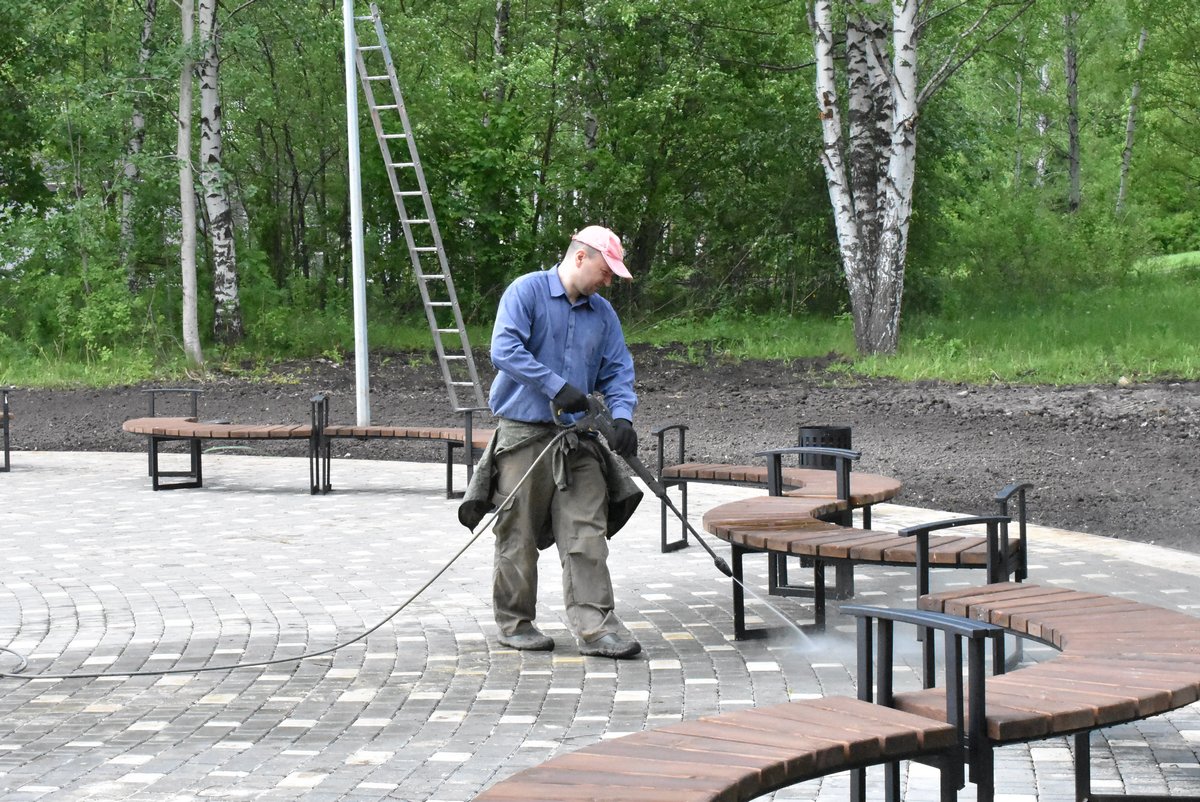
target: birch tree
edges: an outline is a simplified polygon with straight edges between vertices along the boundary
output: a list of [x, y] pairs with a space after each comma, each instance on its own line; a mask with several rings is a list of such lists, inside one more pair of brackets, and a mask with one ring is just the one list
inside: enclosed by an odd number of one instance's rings
[[180, 258], [183, 290], [182, 331], [185, 353], [189, 362], [196, 365], [202, 364], [203, 360], [198, 329], [196, 269], [196, 211], [194, 178], [191, 160], [193, 93], [193, 67], [192, 48], [194, 36], [194, 11], [193, 0], [180, 0], [181, 13], [182, 53], [178, 115], [178, 130], [176, 155], [179, 167], [180, 209]]
[[[857, 349], [864, 354], [893, 353], [897, 348], [916, 163], [917, 134], [920, 109], [957, 70], [1029, 8], [1034, 0], [962, 2], [944, 11], [934, 9], [935, 3], [916, 0], [851, 0], [844, 27], [834, 28], [834, 0], [814, 0], [808, 10], [816, 64], [816, 98], [822, 130], [821, 158], [834, 215], [841, 262], [848, 286]], [[958, 23], [958, 32], [946, 38], [945, 50], [922, 86], [919, 79], [919, 46], [928, 26], [936, 22], [940, 27]], [[849, 96], [844, 104], [839, 93], [838, 41], [845, 41], [843, 73]], [[843, 123], [843, 104], [848, 112], [849, 131]]]
[[219, 49], [220, 31], [218, 15], [219, 0], [199, 0], [199, 25], [204, 51], [200, 67], [201, 108], [200, 173], [208, 222], [208, 232], [212, 248], [214, 311], [213, 329], [216, 340], [224, 344], [233, 344], [241, 339], [243, 330], [239, 299], [233, 213], [229, 197], [227, 176], [223, 168], [222, 137], [222, 110], [219, 86], [220, 53]]
[[[1141, 88], [1141, 83], [1139, 79], [1135, 78], [1131, 87], [1129, 105], [1126, 122], [1125, 143], [1122, 156], [1116, 205], [1116, 213], [1119, 217], [1123, 212], [1127, 195], [1135, 131], [1137, 107]], [[1135, 58], [1139, 60], [1143, 54], [1148, 36], [1148, 32], [1144, 27], [1140, 32], [1137, 44]]]

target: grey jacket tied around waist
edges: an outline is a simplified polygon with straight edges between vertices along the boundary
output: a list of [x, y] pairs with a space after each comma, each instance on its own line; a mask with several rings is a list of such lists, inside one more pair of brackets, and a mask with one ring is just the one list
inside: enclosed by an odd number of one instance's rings
[[[497, 429], [485, 449], [458, 510], [459, 522], [472, 531], [496, 506], [493, 500], [496, 489], [497, 472], [496, 457], [524, 448], [536, 448], [540, 453], [561, 430], [553, 424], [526, 423], [501, 418]], [[610, 539], [626, 524], [643, 498], [643, 492], [621, 466], [616, 456], [600, 443], [570, 432], [556, 444], [547, 458], [552, 460], [553, 475], [559, 489], [564, 491], [570, 484], [567, 455], [578, 448], [594, 448], [599, 455], [608, 490], [607, 535]], [[539, 549], [544, 549], [553, 544], [554, 540], [548, 521], [545, 529], [536, 536]]]

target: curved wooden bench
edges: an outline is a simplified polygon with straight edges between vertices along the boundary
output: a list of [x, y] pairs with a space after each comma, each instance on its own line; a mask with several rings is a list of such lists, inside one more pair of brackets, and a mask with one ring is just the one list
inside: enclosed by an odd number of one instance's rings
[[[785, 453], [816, 453], [823, 450], [811, 448], [777, 449], [759, 454], [771, 456], [765, 465], [738, 465], [686, 461], [686, 424], [672, 423], [653, 429], [652, 433], [657, 439], [657, 477], [664, 488], [678, 487], [680, 491], [680, 508], [686, 517], [689, 484], [694, 482], [728, 484], [767, 488], [772, 494], [812, 498], [839, 498], [838, 471], [812, 468], [782, 467], [778, 457]], [[854, 473], [851, 478], [848, 493], [843, 496], [848, 502], [848, 510], [861, 510], [863, 528], [871, 528], [871, 505], [893, 499], [902, 491], [902, 483], [884, 475]], [[660, 549], [664, 554], [687, 546], [687, 526], [682, 526], [678, 539], [668, 541], [668, 520], [666, 503], [662, 501], [660, 516]], [[677, 432], [676, 464], [666, 465], [666, 435], [672, 431]], [[839, 576], [839, 591], [852, 596], [852, 575]], [[828, 454], [838, 449], [824, 449]]]
[[[1061, 650], [1053, 659], [988, 678], [984, 686], [985, 721], [977, 722], [976, 737], [966, 744], [967, 758], [980, 785], [980, 800], [991, 799], [992, 750], [999, 745], [1074, 734], [1077, 799], [1097, 799], [1090, 791], [1090, 734], [1093, 730], [1156, 715], [1200, 700], [1200, 619], [1172, 610], [1102, 594], [1026, 584], [998, 583], [923, 596], [918, 601], [919, 608], [997, 625], [1014, 634], [1039, 640]], [[933, 638], [926, 638], [925, 690], [895, 694], [891, 704], [898, 709], [934, 719], [945, 720], [946, 690], [931, 687]]]
[[[126, 420], [122, 425], [123, 431], [149, 437], [149, 472], [154, 490], [202, 487], [203, 482], [201, 440], [288, 440], [303, 439], [309, 441], [310, 494], [330, 491], [331, 441], [337, 438], [378, 439], [409, 439], [443, 442], [446, 447], [447, 497], [454, 497], [453, 477], [454, 451], [470, 442], [472, 447], [465, 450], [468, 478], [472, 470], [474, 453], [486, 446], [492, 432], [471, 427], [471, 410], [465, 410], [468, 425], [463, 428], [446, 427], [360, 426], [329, 423], [329, 398], [324, 392], [311, 398], [310, 422], [306, 424], [240, 424], [198, 421], [196, 416], [198, 389], [155, 388], [147, 391], [150, 399], [149, 417]], [[169, 472], [159, 469], [159, 444], [172, 440], [189, 441], [190, 470]], [[191, 415], [184, 417], [156, 416], [155, 411], [156, 396], [165, 393], [190, 394]], [[166, 483], [161, 481], [161, 477], [183, 477], [185, 481]]]
[[908, 759], [919, 759], [942, 767], [942, 800], [955, 799], [958, 740], [955, 726], [847, 697], [827, 697], [704, 717], [597, 743], [524, 770], [493, 785], [475, 798], [480, 802], [701, 802], [732, 802], [751, 799], [798, 782], [833, 773]]
[[[1032, 485], [1021, 483], [1009, 485], [996, 495], [1002, 515], [954, 519], [888, 532], [847, 526], [845, 515], [853, 505], [855, 482], [865, 475], [850, 473], [848, 469], [840, 471], [842, 484], [834, 497], [805, 497], [791, 494], [756, 497], [722, 504], [707, 511], [702, 518], [705, 530], [730, 544], [734, 579], [732, 586], [735, 638], [740, 639], [763, 632], [745, 628], [743, 557], [751, 552], [768, 554], [769, 592], [781, 595], [801, 595], [814, 598], [815, 626], [824, 628], [826, 607], [825, 566], [832, 565], [850, 573], [857, 564], [915, 567], [919, 596], [929, 592], [929, 570], [934, 567], [985, 569], [990, 583], [1014, 576], [1021, 581], [1026, 573], [1025, 491]], [[810, 588], [788, 584], [783, 558], [792, 555], [812, 562], [814, 579]], [[1018, 501], [1019, 536], [1009, 539], [1007, 506], [1014, 495]], [[775, 476], [787, 475], [778, 465], [780, 455], [800, 449], [781, 449], [766, 453], [773, 459], [768, 468], [778, 492], [781, 482]], [[931, 534], [968, 525], [986, 526], [987, 536]], [[871, 498], [870, 488], [886, 490], [886, 485], [867, 474], [863, 498]], [[842, 452], [839, 462], [856, 458], [857, 452]]]
[[[122, 425], [123, 431], [148, 437], [150, 445], [150, 463], [149, 472], [154, 490], [197, 488], [203, 486], [201, 440], [308, 440], [310, 458], [316, 449], [312, 426], [305, 424], [253, 425], [198, 421], [193, 417], [145, 417], [127, 420]], [[186, 471], [163, 471], [159, 466], [159, 446], [165, 441], [185, 440], [189, 442], [190, 469]], [[161, 477], [184, 477], [184, 481], [165, 483]]]
[[478, 429], [473, 426], [474, 413], [482, 410], [474, 408], [458, 410], [464, 414], [465, 427], [431, 427], [334, 424], [329, 422], [329, 395], [321, 393], [312, 398], [312, 425], [319, 433], [316, 450], [310, 458], [310, 472], [315, 477], [311, 492], [328, 493], [332, 488], [330, 479], [331, 463], [331, 441], [338, 438], [352, 438], [360, 440], [385, 439], [427, 440], [441, 442], [445, 444], [446, 490], [447, 498], [462, 496], [454, 491], [454, 450], [463, 448], [463, 459], [469, 481], [473, 472], [475, 456], [486, 447], [493, 433], [492, 429]]

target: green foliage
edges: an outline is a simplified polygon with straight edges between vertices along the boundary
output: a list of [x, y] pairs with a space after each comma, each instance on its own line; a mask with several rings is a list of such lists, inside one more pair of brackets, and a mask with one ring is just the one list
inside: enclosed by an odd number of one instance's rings
[[[711, 332], [717, 351], [810, 355], [847, 351], [846, 300], [819, 151], [804, 5], [754, 0], [609, 0], [581, 5], [541, 0], [512, 5], [504, 53], [492, 50], [495, 3], [465, 0], [418, 4], [389, 0], [381, 8], [457, 287], [469, 320], [483, 328], [508, 280], [556, 261], [574, 229], [598, 221], [622, 233], [636, 280], [609, 293], [632, 329], [654, 342], [687, 341], [690, 325]], [[1062, 68], [1062, 0], [1038, 5], [973, 59], [922, 110], [902, 345], [952, 366], [974, 354], [973, 336], [926, 322], [963, 320], [988, 303], [1044, 308], [1102, 288], [1122, 294], [1154, 254], [1200, 250], [1200, 172], [1194, 146], [1200, 22], [1187, 0], [1082, 5], [1080, 93], [1084, 202], [1079, 213], [1066, 213]], [[175, 108], [180, 54], [178, 10], [161, 2], [148, 63], [138, 64], [139, 4], [13, 0], [0, 9], [0, 342], [24, 365], [45, 355], [94, 365], [132, 355], [169, 368], [179, 347], [180, 309]], [[224, 165], [234, 194], [246, 343], [230, 359], [346, 354], [352, 347], [340, 5], [251, 3], [223, 10]], [[428, 347], [417, 290], [385, 172], [365, 109], [361, 117], [371, 341], [379, 347]], [[922, 34], [921, 70], [927, 78], [980, 5], [969, 1], [945, 10]], [[1141, 79], [1142, 102], [1126, 213], [1113, 214], [1129, 92]], [[137, 182], [121, 176], [135, 106], [145, 115], [146, 133]], [[127, 189], [135, 202], [131, 263], [124, 263], [119, 216]], [[200, 238], [201, 331], [211, 316], [211, 282]], [[1140, 28], [1151, 32], [1144, 59], [1132, 58]]]
[[1200, 331], [1200, 271], [1150, 274], [1130, 278], [1120, 285], [1081, 289], [1066, 297], [1006, 303], [1003, 307], [980, 301], [956, 314], [914, 316], [908, 320], [899, 353], [893, 357], [856, 360], [850, 369], [870, 375], [888, 375], [907, 380], [936, 379], [982, 383], [997, 381], [1027, 383], [1115, 383], [1122, 377], [1132, 381], [1163, 379], [1194, 380], [1200, 376], [1200, 360], [1194, 346], [1194, 331]]

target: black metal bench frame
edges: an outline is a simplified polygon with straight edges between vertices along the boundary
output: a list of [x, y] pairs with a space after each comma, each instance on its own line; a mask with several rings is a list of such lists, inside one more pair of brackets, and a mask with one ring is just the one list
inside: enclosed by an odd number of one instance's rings
[[[929, 537], [932, 532], [972, 525], [986, 526], [987, 558], [984, 567], [988, 583], [1000, 582], [1011, 576], [1019, 582], [1027, 577], [1027, 519], [1026, 492], [1034, 486], [1029, 483], [1012, 483], [1000, 490], [994, 498], [1001, 511], [1000, 515], [967, 517], [947, 520], [899, 529], [897, 535], [916, 538], [916, 568], [918, 596], [929, 593], [931, 568]], [[842, 601], [854, 595], [853, 570], [858, 564], [909, 567], [910, 563], [850, 558], [799, 557], [802, 566], [812, 568], [813, 577], [810, 585], [789, 583], [786, 560], [791, 555], [768, 551], [768, 591], [774, 595], [810, 598], [814, 600], [814, 624], [817, 630], [824, 630], [829, 596]], [[777, 497], [783, 494], [783, 477], [782, 457], [789, 454], [806, 453], [834, 458], [837, 475], [837, 498], [844, 501], [849, 499], [850, 463], [860, 457], [860, 452], [819, 447], [799, 447], [764, 451], [755, 455], [768, 457], [768, 493]], [[735, 640], [767, 636], [769, 629], [746, 629], [744, 595], [740, 583], [744, 581], [743, 558], [747, 555], [764, 551], [731, 543], [731, 564], [734, 576], [733, 604]], [[1016, 510], [1020, 545], [1013, 562], [1009, 547], [1009, 506], [1015, 496], [1017, 504]], [[852, 511], [848, 507], [821, 519], [844, 526], [850, 526]], [[825, 567], [831, 563], [837, 572], [838, 582], [832, 595], [827, 590]], [[999, 660], [1003, 661], [1003, 641], [995, 646]], [[864, 529], [870, 527], [869, 512], [864, 508]], [[952, 566], [966, 569], [972, 566]]]
[[[333, 439], [356, 439], [363, 442], [372, 439], [426, 439], [430, 442], [437, 442], [436, 438], [377, 438], [368, 436], [342, 435], [331, 435], [327, 433], [330, 419], [330, 401], [327, 393], [319, 393], [311, 398], [311, 424], [314, 435], [309, 454], [310, 470], [310, 494], [325, 494], [333, 490], [330, 478], [331, 466], [331, 444]], [[488, 407], [471, 407], [456, 410], [464, 415], [464, 440], [462, 444], [448, 440], [441, 440], [445, 445], [446, 499], [462, 498], [465, 491], [455, 491], [454, 483], [455, 449], [463, 448], [462, 463], [466, 468], [468, 484], [473, 476], [475, 461], [482, 451], [473, 446], [474, 424], [474, 412], [489, 411]]]
[[[922, 632], [940, 631], [944, 637], [946, 686], [946, 721], [956, 728], [960, 749], [953, 766], [941, 766], [944, 798], [948, 781], [957, 789], [964, 787], [962, 765], [969, 768], [968, 778], [984, 793], [994, 793], [994, 758], [991, 750], [972, 748], [986, 738], [986, 641], [1002, 642], [1005, 629], [997, 625], [942, 613], [843, 604], [840, 611], [857, 618], [857, 675], [858, 699], [893, 707], [894, 623], [915, 624]], [[888, 800], [899, 799], [899, 763], [885, 766], [885, 785]], [[865, 772], [857, 769], [852, 776], [851, 791], [853, 802], [865, 800]], [[935, 639], [927, 633], [925, 643], [931, 646]], [[932, 683], [933, 675], [925, 675], [925, 682]], [[963, 657], [967, 664], [966, 678], [963, 671]], [[872, 632], [871, 622], [876, 622], [876, 632]], [[995, 673], [1004, 671], [1002, 663]]]
[[[1027, 639], [1057, 648], [1051, 641], [989, 623], [945, 613], [852, 605], [842, 605], [841, 612], [858, 618], [858, 678], [859, 698], [871, 701], [872, 681], [876, 685], [879, 705], [893, 706], [892, 692], [893, 642], [891, 631], [893, 622], [915, 624], [922, 642], [922, 686], [927, 689], [936, 687], [935, 641], [932, 631], [944, 632], [944, 658], [947, 693], [947, 721], [955, 725], [959, 734], [961, 763], [969, 767], [969, 780], [976, 785], [978, 802], [991, 802], [994, 798], [994, 750], [996, 746], [1041, 740], [1047, 737], [1071, 736], [1074, 748], [1075, 802], [1200, 802], [1200, 796], [1181, 796], [1134, 794], [1094, 794], [1091, 790], [1090, 735], [1114, 724], [1091, 726], [1073, 732], [995, 742], [987, 735], [985, 661], [982, 637], [992, 641], [992, 675], [1002, 675], [1009, 669], [1004, 657], [1004, 636], [1015, 636], [1018, 644]], [[875, 660], [878, 666], [872, 679], [870, 623], [873, 619], [878, 622], [879, 634]], [[970, 681], [967, 690], [968, 708], [964, 718], [962, 661], [965, 655], [968, 661]], [[963, 654], [959, 637], [951, 639], [951, 632], [970, 638], [967, 655]], [[899, 779], [897, 774], [887, 776], [889, 784]], [[1152, 716], [1137, 716], [1134, 720], [1144, 719]], [[978, 630], [983, 634], [967, 635]]]
[[[210, 439], [235, 440], [241, 439], [256, 440], [263, 438], [209, 438], [198, 436], [148, 435], [148, 473], [151, 478], [153, 491], [198, 488], [203, 487], [202, 441]], [[189, 470], [166, 471], [161, 469], [159, 462], [160, 453], [159, 449], [162, 443], [184, 441], [188, 442]], [[198, 399], [203, 390], [195, 388], [150, 388], [141, 391], [148, 395], [148, 417], [156, 417], [156, 402], [159, 394], [186, 394], [190, 396], [190, 418], [198, 418]], [[310, 491], [315, 486], [316, 478], [313, 472], [316, 447], [316, 438], [310, 433], [308, 440], [310, 468]], [[168, 482], [162, 481], [163, 477], [180, 478], [184, 481]], [[224, 424], [228, 421], [213, 421]]]
[[3, 464], [0, 468], [0, 472], [9, 472], [11, 469], [10, 454], [10, 422], [9, 418], [10, 412], [9, 389], [0, 389], [0, 426], [3, 432]]

